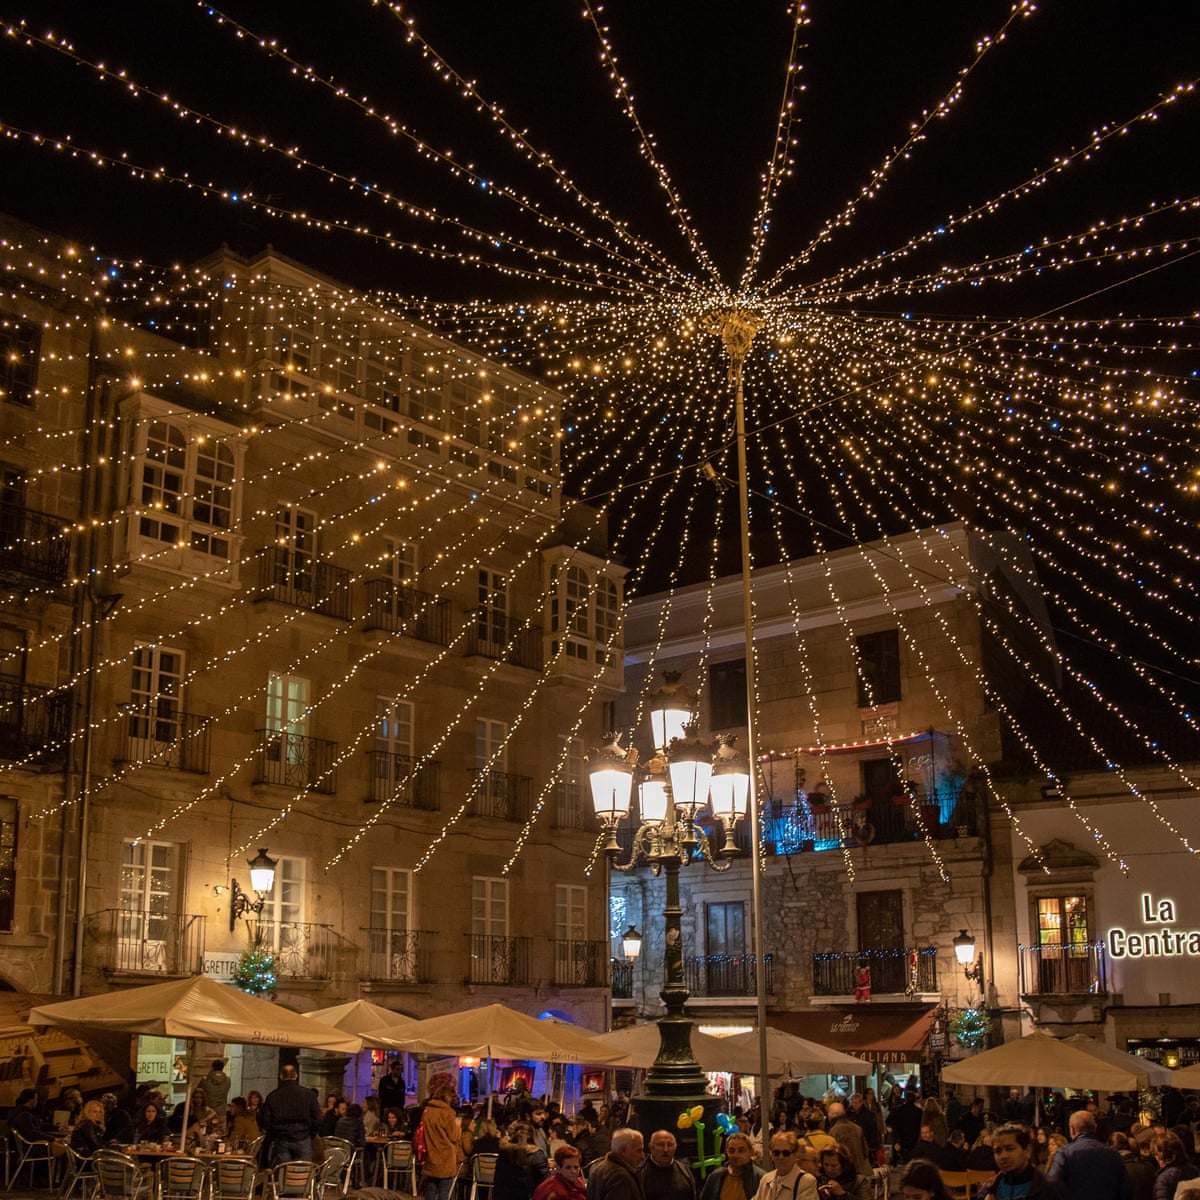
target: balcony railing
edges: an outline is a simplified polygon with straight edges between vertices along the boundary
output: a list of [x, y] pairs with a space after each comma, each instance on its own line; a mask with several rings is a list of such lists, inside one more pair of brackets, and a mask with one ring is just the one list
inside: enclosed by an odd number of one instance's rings
[[468, 982], [472, 984], [524, 985], [531, 983], [530, 960], [530, 938], [468, 934], [469, 966]]
[[65, 691], [50, 693], [47, 689], [9, 679], [0, 679], [0, 758], [15, 761], [53, 762], [64, 757], [69, 732], [71, 694]]
[[904, 803], [863, 801], [834, 805], [815, 804], [808, 797], [786, 805], [774, 800], [764, 806], [763, 835], [769, 853], [789, 855], [809, 850], [825, 850], [866, 845], [897, 844], [930, 838], [943, 839], [978, 835], [981, 829], [982, 805], [978, 796], [955, 790], [935, 793], [911, 803], [906, 796]]
[[260, 745], [256, 755], [255, 783], [273, 784], [325, 794], [336, 793], [336, 772], [333, 766], [338, 746], [334, 741], [271, 730], [256, 730]]
[[1108, 994], [1106, 948], [1104, 943], [1081, 943], [1068, 946], [1019, 946], [1019, 991], [1021, 995]]
[[386, 802], [404, 807], [435, 811], [440, 807], [440, 761], [380, 751], [372, 751], [367, 753], [370, 775], [370, 787], [369, 804]]
[[877, 994], [934, 993], [938, 991], [937, 950], [933, 947], [896, 949], [862, 949], [855, 951], [831, 951], [813, 955], [813, 994], [819, 996], [845, 996], [855, 994], [859, 967], [864, 963], [870, 968], [872, 992]]
[[257, 920], [248, 921], [251, 943], [274, 954], [276, 976], [281, 979], [308, 980], [326, 980], [331, 978], [334, 941], [333, 926], [312, 923]]
[[285, 547], [273, 546], [259, 550], [258, 599], [272, 600], [348, 621], [352, 618], [351, 574], [348, 570], [324, 563]]
[[63, 532], [64, 522], [52, 515], [10, 504], [0, 504], [0, 573], [57, 584], [66, 581], [69, 567], [70, 544]]
[[606, 980], [609, 949], [608, 943], [599, 941], [554, 940], [554, 982], [557, 986], [572, 987], [604, 987]]
[[367, 947], [367, 978], [376, 982], [390, 982], [400, 984], [431, 983], [430, 948], [435, 934], [421, 931], [400, 931], [383, 928], [365, 928]]
[[[684, 965], [686, 985], [693, 997], [721, 997], [754, 996], [756, 992], [756, 956], [749, 954], [720, 954], [686, 958]], [[774, 955], [769, 953], [763, 956], [766, 993], [774, 993]]]
[[363, 626], [365, 630], [377, 630], [414, 637], [422, 641], [443, 646], [448, 645], [451, 639], [449, 601], [428, 593], [400, 585], [386, 578], [377, 578], [366, 581], [367, 610]]
[[523, 822], [529, 818], [532, 790], [532, 778], [501, 771], [472, 768], [470, 773], [472, 781], [471, 788], [474, 798], [471, 814], [513, 822]]
[[213, 719], [160, 707], [156, 709], [127, 705], [124, 709], [126, 760], [131, 763], [161, 766], [170, 769], [203, 774], [210, 769], [210, 726]]
[[197, 974], [202, 972], [205, 944], [205, 916], [199, 915], [162, 913], [144, 909], [117, 908], [101, 910], [86, 917], [85, 954], [90, 967], [121, 973], [181, 976]]
[[610, 969], [611, 991], [613, 999], [633, 999], [633, 978], [634, 964], [632, 960], [614, 958], [610, 958]]
[[504, 661], [513, 665], [541, 670], [543, 665], [542, 631], [539, 626], [527, 625], [523, 622], [503, 617], [487, 610], [472, 610], [469, 614], [465, 653]]
[[556, 790], [554, 813], [555, 827], [559, 829], [584, 830], [591, 830], [593, 821], [591, 807], [589, 803], [590, 796], [586, 795], [584, 787], [577, 783], [560, 783]]

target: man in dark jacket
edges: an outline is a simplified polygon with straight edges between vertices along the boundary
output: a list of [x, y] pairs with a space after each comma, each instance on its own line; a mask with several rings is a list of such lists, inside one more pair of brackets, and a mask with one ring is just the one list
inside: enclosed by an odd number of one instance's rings
[[677, 1139], [670, 1131], [664, 1129], [652, 1133], [649, 1144], [649, 1154], [639, 1168], [645, 1200], [696, 1200], [697, 1192], [696, 1182], [689, 1167], [676, 1159]]
[[643, 1135], [636, 1130], [625, 1128], [616, 1131], [612, 1136], [611, 1149], [592, 1169], [588, 1177], [587, 1192], [588, 1200], [645, 1200], [639, 1172], [644, 1156]]
[[705, 1181], [700, 1194], [700, 1200], [719, 1200], [726, 1178], [740, 1179], [746, 1200], [753, 1200], [764, 1171], [754, 1161], [754, 1150], [749, 1138], [744, 1133], [732, 1133], [726, 1137], [724, 1145], [726, 1165], [711, 1172]]
[[978, 1198], [993, 1197], [1027, 1196], [1033, 1200], [1067, 1200], [1067, 1193], [1061, 1184], [1048, 1180], [1032, 1164], [1032, 1148], [1029, 1130], [1022, 1124], [1013, 1123], [1000, 1126], [993, 1132], [993, 1148], [999, 1173], [976, 1193]]
[[259, 1125], [264, 1130], [269, 1147], [269, 1160], [272, 1165], [280, 1162], [312, 1159], [312, 1140], [321, 1123], [321, 1109], [312, 1090], [300, 1086], [297, 1068], [293, 1065], [284, 1065], [279, 1072], [279, 1086], [267, 1095], [259, 1110]]
[[1070, 1144], [1058, 1149], [1047, 1172], [1047, 1180], [1064, 1185], [1068, 1200], [1130, 1200], [1131, 1185], [1122, 1160], [1117, 1152], [1100, 1141], [1096, 1134], [1095, 1118], [1084, 1109], [1071, 1114], [1069, 1121]]

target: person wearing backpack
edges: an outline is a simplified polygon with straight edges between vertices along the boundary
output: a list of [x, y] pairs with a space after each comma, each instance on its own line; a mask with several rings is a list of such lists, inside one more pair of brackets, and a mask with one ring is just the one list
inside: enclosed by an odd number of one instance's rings
[[424, 1200], [448, 1200], [462, 1160], [461, 1129], [455, 1106], [457, 1097], [453, 1088], [446, 1087], [430, 1097], [423, 1110], [421, 1121], [414, 1136], [414, 1152], [422, 1174], [422, 1189]]

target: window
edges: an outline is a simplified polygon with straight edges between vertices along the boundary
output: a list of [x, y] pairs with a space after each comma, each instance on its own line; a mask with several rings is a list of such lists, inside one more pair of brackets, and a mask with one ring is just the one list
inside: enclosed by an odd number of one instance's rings
[[498, 656], [507, 642], [507, 594], [506, 579], [502, 574], [486, 569], [479, 569], [477, 579], [477, 636], [482, 652], [494, 657]]
[[483, 445], [481, 412], [484, 390], [484, 383], [477, 368], [467, 364], [458, 367], [448, 389], [447, 412], [447, 432], [476, 447]]
[[508, 882], [500, 878], [476, 876], [472, 880], [471, 945], [470, 978], [473, 983], [510, 983], [516, 981], [519, 975], [515, 941], [509, 938]]
[[291, 506], [279, 506], [276, 512], [275, 540], [276, 544], [274, 582], [277, 587], [309, 596], [315, 596], [316, 536], [317, 515], [310, 510]]
[[118, 932], [118, 963], [126, 968], [167, 972], [175, 956], [175, 932], [180, 884], [180, 849], [176, 844], [154, 841], [123, 842]]
[[620, 625], [620, 599], [618, 587], [612, 579], [604, 577], [599, 580], [594, 594], [596, 614], [595, 627], [595, 656], [597, 662], [609, 666], [614, 664]]
[[390, 867], [373, 867], [371, 878], [370, 952], [374, 958], [373, 969], [375, 976], [398, 981], [414, 981], [417, 976], [416, 944], [411, 906], [412, 894], [412, 871]]
[[858, 703], [860, 707], [872, 707], [901, 699], [901, 678], [898, 630], [890, 629], [856, 637], [858, 661]]
[[716, 663], [709, 666], [709, 703], [711, 726], [715, 729], [725, 729], [747, 725], [747, 686], [745, 660], [733, 662]]
[[487, 768], [498, 771], [504, 771], [506, 767], [507, 748], [505, 743], [508, 733], [508, 726], [503, 722], [479, 717], [476, 721], [476, 767]]
[[130, 752], [131, 760], [137, 762], [153, 758], [158, 748], [174, 745], [180, 734], [184, 657], [183, 652], [167, 647], [141, 647], [134, 652], [131, 680], [129, 735], [131, 742], [135, 743]]
[[0, 402], [33, 408], [40, 349], [40, 330], [34, 324], [0, 322]]
[[386, 754], [412, 756], [412, 736], [413, 706], [411, 702], [380, 696], [376, 700], [377, 725], [376, 749]]
[[587, 936], [587, 889], [583, 886], [557, 884], [555, 890], [555, 982], [559, 985], [585, 985], [591, 982], [593, 973]]
[[169, 546], [226, 561], [236, 559], [234, 529], [238, 496], [237, 448], [225, 441], [225, 428], [197, 420], [147, 419], [145, 402], [123, 409], [123, 417], [130, 419], [129, 454], [133, 461], [128, 486], [130, 549], [142, 548], [152, 553], [156, 563], [171, 565], [166, 551]]
[[384, 552], [388, 576], [395, 584], [414, 585], [418, 572], [418, 547], [416, 543], [403, 541], [392, 537], [384, 537]]
[[586, 824], [585, 800], [588, 789], [585, 784], [584, 748], [581, 738], [560, 736], [562, 769], [559, 776], [557, 823], [559, 828], [584, 829]]
[[9, 797], [0, 797], [0, 932], [10, 932], [14, 928], [16, 875], [15, 870], [17, 842], [18, 809], [16, 799]]
[[268, 677], [266, 704], [267, 758], [273, 762], [286, 762], [293, 765], [303, 765], [306, 761], [305, 739], [308, 733], [309, 706], [309, 679], [292, 675], [271, 673]]
[[293, 302], [281, 304], [281, 322], [282, 328], [278, 342], [280, 356], [293, 372], [305, 375], [311, 374], [314, 361], [315, 329], [316, 321], [314, 309], [302, 304]]
[[[444, 376], [443, 366], [433, 352], [413, 352], [409, 373], [407, 399], [407, 416], [435, 429], [442, 429], [442, 396]], [[439, 445], [434, 438], [434, 446]]]
[[[552, 593], [550, 626], [552, 633], [565, 635], [567, 640], [565, 651], [566, 656], [587, 661], [590, 657], [588, 606], [589, 602], [589, 576], [582, 568], [572, 565], [554, 564], [551, 571]], [[559, 643], [557, 638], [552, 644], [554, 653], [558, 653]]]
[[1091, 993], [1097, 989], [1090, 934], [1089, 901], [1085, 894], [1040, 896], [1034, 899], [1038, 988], [1040, 994]]
[[705, 940], [706, 948], [705, 969], [707, 994], [711, 996], [745, 994], [747, 980], [753, 976], [749, 964], [744, 902], [739, 901], [706, 903], [705, 908]]

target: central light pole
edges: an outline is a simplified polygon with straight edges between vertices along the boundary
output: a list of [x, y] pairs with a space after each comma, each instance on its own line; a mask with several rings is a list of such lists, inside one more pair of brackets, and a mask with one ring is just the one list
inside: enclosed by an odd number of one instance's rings
[[[666, 1012], [658, 1021], [660, 1040], [658, 1056], [646, 1076], [644, 1093], [633, 1098], [637, 1125], [646, 1135], [660, 1128], [675, 1129], [680, 1112], [702, 1104], [709, 1129], [722, 1102], [707, 1093], [707, 1079], [691, 1048], [692, 1019], [684, 1011], [689, 996], [684, 973], [679, 876], [681, 865], [697, 858], [716, 870], [728, 870], [738, 852], [733, 842], [736, 824], [746, 813], [750, 771], [748, 761], [733, 749], [731, 738], [719, 739], [715, 746], [701, 742], [692, 723], [692, 700], [675, 672], [666, 672], [666, 682], [650, 700], [650, 720], [656, 754], [642, 771], [638, 789], [641, 822], [633, 827], [630, 859], [621, 864], [617, 831], [622, 819], [631, 818], [637, 751], [623, 749], [612, 734], [607, 745], [588, 757], [594, 808], [606, 831], [605, 852], [614, 870], [630, 871], [643, 861], [664, 878], [664, 950], [662, 999]], [[707, 807], [722, 830], [722, 845], [715, 852], [697, 817]], [[681, 1143], [695, 1140], [682, 1130]]]

